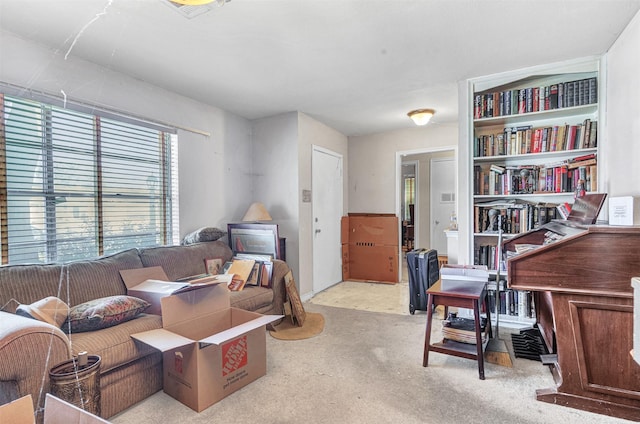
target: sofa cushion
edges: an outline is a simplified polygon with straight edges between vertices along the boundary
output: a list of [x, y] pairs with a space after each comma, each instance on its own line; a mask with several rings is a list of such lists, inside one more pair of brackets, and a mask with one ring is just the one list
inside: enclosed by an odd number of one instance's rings
[[230, 302], [232, 307], [238, 308], [251, 311], [256, 311], [260, 309], [272, 305], [274, 295], [273, 290], [262, 287], [245, 285], [244, 289], [240, 291], [230, 291]]
[[130, 320], [134, 318], [150, 306], [150, 303], [135, 297], [123, 295], [119, 295], [95, 299], [72, 307], [69, 312], [66, 323], [63, 328], [70, 328], [71, 333], [93, 331], [114, 326]]
[[143, 313], [136, 318], [112, 327], [91, 332], [71, 333], [70, 338], [72, 345], [73, 354], [76, 355], [80, 352], [85, 351], [92, 355], [98, 355], [102, 358], [101, 373], [105, 373], [112, 369], [128, 364], [140, 358], [158, 352], [154, 348], [134, 340], [129, 336], [135, 333], [162, 328], [162, 321], [160, 316]]

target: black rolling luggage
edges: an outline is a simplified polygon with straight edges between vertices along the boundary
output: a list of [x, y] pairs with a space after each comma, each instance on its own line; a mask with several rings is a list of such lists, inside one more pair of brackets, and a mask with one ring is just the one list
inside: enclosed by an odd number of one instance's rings
[[433, 249], [416, 249], [406, 253], [407, 260], [409, 292], [410, 297], [409, 302], [409, 310], [410, 314], [414, 314], [416, 310], [427, 310], [427, 297], [426, 290], [440, 278], [437, 250]]

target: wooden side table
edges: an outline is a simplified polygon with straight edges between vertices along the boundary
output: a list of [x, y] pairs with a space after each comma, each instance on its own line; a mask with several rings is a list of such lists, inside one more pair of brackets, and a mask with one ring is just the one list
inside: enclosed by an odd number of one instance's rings
[[[484, 346], [482, 340], [480, 316], [481, 305], [484, 305], [487, 317], [488, 334], [491, 338], [491, 321], [485, 282], [461, 280], [446, 280], [444, 289], [441, 279], [427, 290], [428, 298], [427, 317], [423, 361], [423, 366], [427, 368], [430, 351], [471, 359], [477, 360], [480, 380], [484, 380]], [[443, 305], [445, 309], [445, 316], [447, 316], [449, 306], [472, 309], [474, 313], [475, 325], [476, 344], [461, 343], [452, 340], [444, 339], [437, 343], [431, 343], [431, 334], [434, 305]]]

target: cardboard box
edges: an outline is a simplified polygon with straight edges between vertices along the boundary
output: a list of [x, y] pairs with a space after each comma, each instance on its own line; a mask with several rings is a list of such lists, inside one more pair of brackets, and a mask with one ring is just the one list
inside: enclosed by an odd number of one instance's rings
[[387, 214], [349, 214], [349, 216], [343, 216], [341, 220], [342, 266], [343, 280], [357, 280], [393, 283], [399, 282], [399, 275], [398, 220], [396, 216]]
[[229, 289], [222, 283], [199, 289], [161, 298], [163, 328], [135, 334], [132, 337], [163, 352], [164, 391], [171, 396], [198, 412], [205, 409], [232, 393], [266, 374], [266, 324], [282, 318], [282, 315], [265, 315], [230, 307]]
[[[43, 420], [44, 424], [109, 424], [109, 422], [95, 415], [85, 411], [48, 393], [46, 395]], [[34, 409], [31, 395], [27, 395], [9, 403], [0, 406], [0, 423], [23, 424], [35, 424]]]
[[0, 405], [0, 423], [27, 424], [35, 424], [34, 409], [31, 395], [27, 395], [25, 396], [6, 404]]
[[343, 270], [348, 268], [348, 274], [346, 279], [394, 283], [398, 283], [398, 248], [393, 246], [350, 245], [346, 256], [348, 260], [346, 268], [344, 262], [345, 255], [343, 253]]
[[365, 214], [361, 215], [353, 214], [347, 216], [343, 216], [341, 220], [341, 235], [342, 243], [356, 244], [365, 243], [375, 245], [381, 245], [398, 246], [398, 234], [399, 224], [398, 219], [395, 215], [373, 214]]
[[198, 289], [220, 283], [224, 280], [223, 276], [212, 276], [179, 282], [170, 282], [163, 269], [159, 266], [125, 270], [121, 270], [120, 273], [127, 288], [127, 294], [144, 300], [152, 304], [145, 312], [151, 314], [161, 315], [161, 299], [171, 295]]
[[44, 417], [44, 424], [109, 424], [109, 421], [103, 419], [80, 408], [50, 394], [46, 394]]

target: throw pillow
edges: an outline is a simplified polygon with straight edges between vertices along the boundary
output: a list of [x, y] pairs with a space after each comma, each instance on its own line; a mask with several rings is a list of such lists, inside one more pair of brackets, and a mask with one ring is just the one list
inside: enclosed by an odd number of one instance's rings
[[53, 296], [50, 296], [28, 305], [20, 304], [16, 309], [16, 314], [19, 315], [49, 323], [60, 328], [67, 318], [69, 311], [68, 305], [58, 298]]
[[69, 323], [71, 332], [81, 332], [92, 331], [110, 327], [127, 321], [136, 317], [151, 305], [150, 303], [135, 297], [122, 295], [118, 295], [92, 300], [72, 307], [64, 327], [65, 329]]
[[185, 235], [182, 241], [182, 245], [186, 245], [200, 242], [213, 241], [220, 239], [227, 233], [220, 229], [213, 227], [204, 227]]

